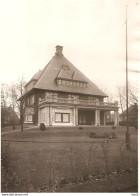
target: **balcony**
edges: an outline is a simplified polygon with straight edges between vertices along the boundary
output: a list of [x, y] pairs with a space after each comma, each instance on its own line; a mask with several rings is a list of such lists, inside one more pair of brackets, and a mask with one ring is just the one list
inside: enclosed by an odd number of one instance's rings
[[117, 102], [113, 103], [107, 102], [102, 102], [91, 100], [80, 100], [76, 98], [72, 99], [68, 98], [67, 99], [65, 98], [61, 98], [55, 97], [47, 96], [43, 99], [39, 99], [39, 106], [46, 105], [44, 104], [62, 105], [60, 104], [64, 105], [68, 105], [81, 106], [90, 107], [94, 107], [113, 109], [118, 108], [118, 106]]

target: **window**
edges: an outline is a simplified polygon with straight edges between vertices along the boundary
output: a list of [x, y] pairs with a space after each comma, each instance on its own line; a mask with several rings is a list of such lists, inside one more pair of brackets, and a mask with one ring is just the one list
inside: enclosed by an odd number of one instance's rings
[[62, 84], [65, 84], [65, 80], [62, 80]]
[[61, 84], [61, 80], [58, 80], [58, 83]]
[[25, 122], [33, 122], [33, 115], [28, 114], [28, 115], [25, 116]]
[[80, 83], [80, 87], [82, 87], [82, 83]]
[[88, 96], [86, 95], [80, 95], [79, 98], [81, 100], [88, 100]]
[[70, 121], [70, 114], [68, 113], [55, 113], [55, 122], [57, 123], [61, 122], [62, 123], [69, 123]]
[[61, 113], [55, 113], [55, 122], [61, 122]]
[[28, 115], [28, 122], [32, 122], [32, 115]]
[[63, 114], [63, 122], [69, 122], [69, 114]]
[[87, 84], [83, 84], [83, 87], [87, 87]]
[[45, 109], [43, 108], [42, 107], [40, 115], [40, 119], [41, 123], [44, 123], [45, 121]]
[[33, 105], [34, 103], [34, 95], [31, 95], [29, 98], [29, 105]]
[[59, 93], [58, 96], [60, 98], [68, 98], [68, 94], [64, 93]]
[[69, 85], [69, 81], [66, 81], [66, 85]]

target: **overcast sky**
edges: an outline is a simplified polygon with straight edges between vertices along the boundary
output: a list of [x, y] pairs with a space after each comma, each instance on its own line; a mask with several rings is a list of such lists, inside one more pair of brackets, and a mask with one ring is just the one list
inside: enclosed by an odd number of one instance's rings
[[[27, 81], [40, 69], [43, 69], [45, 66], [55, 54], [55, 45], [63, 45], [63, 55], [88, 77], [92, 80], [113, 92], [119, 84], [120, 85], [125, 84], [125, 31], [126, 27], [125, 24], [126, 2], [125, 0], [23, 0], [0, 0], [0, 21], [1, 25], [0, 36], [0, 50], [1, 82], [6, 83], [11, 83], [15, 81], [24, 74]], [[132, 0], [127, 1], [128, 7], [128, 62], [129, 69], [140, 71], [140, 0]], [[134, 81], [138, 80], [138, 74], [134, 73], [129, 73], [129, 78]]]

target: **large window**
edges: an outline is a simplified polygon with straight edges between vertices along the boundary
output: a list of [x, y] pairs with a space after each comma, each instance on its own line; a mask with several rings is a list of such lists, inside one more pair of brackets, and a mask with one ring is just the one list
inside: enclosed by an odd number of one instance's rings
[[58, 123], [69, 123], [70, 121], [70, 114], [68, 113], [55, 113], [55, 122]]

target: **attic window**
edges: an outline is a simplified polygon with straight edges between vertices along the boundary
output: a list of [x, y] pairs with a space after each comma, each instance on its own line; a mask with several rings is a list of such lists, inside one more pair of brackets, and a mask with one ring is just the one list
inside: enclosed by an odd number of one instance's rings
[[66, 65], [64, 65], [62, 66], [63, 70], [68, 71], [66, 70], [70, 70], [68, 66]]

